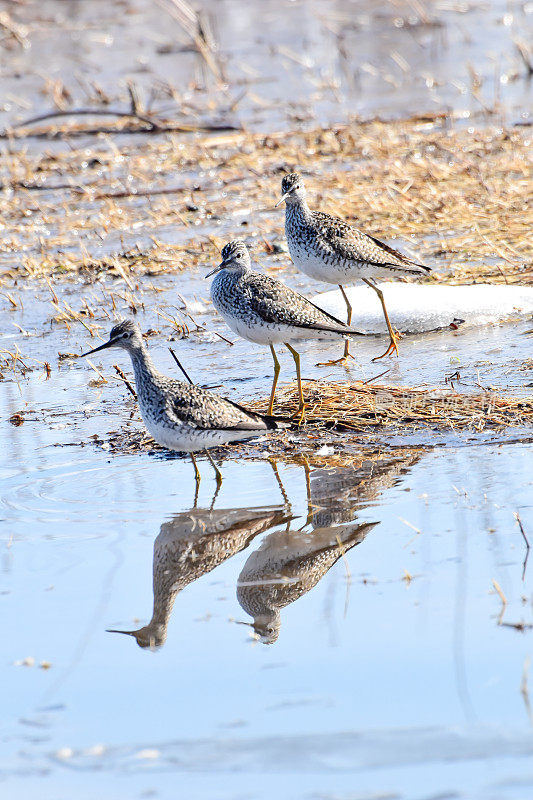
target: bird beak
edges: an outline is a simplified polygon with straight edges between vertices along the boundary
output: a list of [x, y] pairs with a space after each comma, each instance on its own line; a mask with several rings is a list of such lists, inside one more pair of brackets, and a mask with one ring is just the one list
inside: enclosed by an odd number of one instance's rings
[[136, 631], [128, 631], [112, 629], [106, 629], [106, 632], [110, 632], [123, 634], [126, 635], [135, 636]]
[[225, 262], [221, 262], [221, 263], [206, 275], [205, 274], [205, 279], [206, 279], [223, 269], [226, 265], [226, 263]]
[[290, 192], [286, 192], [276, 204], [275, 207], [276, 208], [280, 206], [282, 202], [284, 202], [290, 194]]
[[80, 355], [79, 357], [84, 357], [99, 351], [107, 348], [115, 344], [117, 340], [116, 338], [112, 339], [111, 339], [103, 344], [91, 350]]

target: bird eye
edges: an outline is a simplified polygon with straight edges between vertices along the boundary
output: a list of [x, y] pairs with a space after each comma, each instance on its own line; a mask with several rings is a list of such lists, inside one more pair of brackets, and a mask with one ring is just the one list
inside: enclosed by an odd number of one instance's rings
[[130, 332], [124, 332], [122, 338], [130, 338], [131, 334]]

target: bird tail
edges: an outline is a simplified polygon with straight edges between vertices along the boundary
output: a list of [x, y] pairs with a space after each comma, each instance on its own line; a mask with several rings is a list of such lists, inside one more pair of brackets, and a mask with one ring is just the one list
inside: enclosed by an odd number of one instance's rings
[[433, 270], [425, 265], [414, 262], [411, 262], [409, 265], [402, 268], [403, 272], [409, 275], [426, 275], [428, 274]]
[[352, 329], [348, 329], [350, 330], [345, 331], [345, 335], [354, 337], [355, 336], [364, 336], [368, 335], [364, 333], [363, 332]]

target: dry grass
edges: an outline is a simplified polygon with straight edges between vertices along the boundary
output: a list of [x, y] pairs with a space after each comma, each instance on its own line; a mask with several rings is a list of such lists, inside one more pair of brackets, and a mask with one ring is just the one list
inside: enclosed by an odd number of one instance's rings
[[[304, 461], [313, 466], [351, 463], [357, 453], [379, 457], [390, 449], [383, 444], [396, 434], [428, 431], [444, 433], [466, 431], [474, 433], [508, 431], [512, 428], [519, 429], [522, 441], [524, 428], [531, 428], [533, 421], [533, 400], [508, 397], [490, 392], [475, 394], [459, 394], [451, 390], [423, 389], [363, 383], [341, 384], [318, 381], [303, 384], [307, 408], [305, 425], [299, 426], [295, 423], [292, 429], [268, 434], [267, 456], [286, 460]], [[96, 434], [91, 439], [93, 443], [115, 453], [167, 453], [142, 429], [123, 428], [103, 438]], [[219, 455], [227, 453], [228, 457], [251, 458], [265, 455], [264, 439], [217, 449]], [[296, 385], [292, 384], [278, 392], [275, 413], [288, 418], [294, 412], [298, 403]], [[438, 443], [430, 440], [423, 445], [406, 448], [411, 455]], [[333, 442], [335, 455], [320, 453], [325, 440]], [[265, 413], [267, 403], [263, 401], [245, 405]], [[385, 434], [386, 439], [375, 440], [375, 433]], [[401, 448], [395, 447], [395, 454], [401, 454]], [[371, 437], [361, 438], [367, 432]]]
[[[4, 191], [0, 199], [0, 212], [7, 231], [0, 247], [0, 256], [7, 269], [6, 277], [109, 273], [123, 277], [178, 271], [190, 266], [211, 264], [224, 241], [237, 234], [255, 240], [256, 255], [268, 254], [269, 267], [288, 264], [283, 247], [283, 211], [273, 209], [282, 173], [299, 167], [306, 175], [312, 203], [360, 224], [372, 234], [411, 241], [416, 252], [436, 269], [433, 279], [468, 283], [476, 280], [513, 283], [531, 281], [533, 274], [530, 133], [527, 128], [469, 130], [448, 130], [447, 120], [430, 121], [368, 122], [322, 130], [264, 135], [235, 132], [197, 137], [175, 134], [145, 134], [122, 144], [109, 135], [100, 135], [90, 149], [63, 146], [55, 152], [34, 153], [13, 139], [0, 158]], [[65, 123], [59, 120], [40, 132], [60, 132]], [[216, 240], [212, 235], [219, 221], [224, 225]]]
[[[356, 382], [351, 384], [317, 382], [304, 383], [304, 394], [307, 406], [306, 415], [307, 427], [325, 427], [358, 432], [377, 428], [389, 428], [416, 429], [422, 427], [440, 431], [469, 430], [480, 432], [484, 430], [529, 426], [533, 425], [533, 400], [505, 396], [490, 392], [474, 394], [460, 394], [452, 390], [423, 389]], [[284, 416], [293, 414], [299, 402], [295, 383], [278, 392], [275, 413]], [[267, 402], [254, 404], [256, 410], [266, 411]]]

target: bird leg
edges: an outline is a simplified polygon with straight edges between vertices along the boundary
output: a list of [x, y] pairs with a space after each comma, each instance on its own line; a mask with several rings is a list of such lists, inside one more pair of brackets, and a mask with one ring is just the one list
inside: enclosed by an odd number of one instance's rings
[[223, 478], [221, 473], [219, 469], [207, 449], [206, 448], [205, 453], [207, 458], [211, 464], [215, 472], [215, 475], [217, 487], [219, 489], [222, 483]]
[[[330, 366], [338, 364], [345, 364], [349, 358], [354, 358], [349, 351], [349, 339], [345, 339], [344, 353], [342, 357], [338, 359], [325, 362], [320, 362], [315, 365], [317, 366]], [[345, 301], [347, 309], [347, 325], [351, 325], [352, 312], [352, 308], [347, 295], [342, 285], [339, 284], [339, 288]]]
[[290, 502], [281, 479], [278, 470], [276, 461], [272, 457], [267, 459], [270, 464], [272, 468], [278, 485], [284, 501], [285, 506], [292, 510]]
[[217, 497], [221, 487], [223, 478], [221, 473], [215, 462], [210, 454], [206, 448], [205, 453], [207, 458], [211, 464], [215, 472], [216, 484], [216, 489], [214, 494], [212, 500], [210, 507], [210, 511], [212, 511]]
[[194, 454], [191, 451], [190, 455], [194, 470], [195, 476], [195, 480], [196, 484], [195, 491], [194, 502], [193, 507], [196, 508], [198, 500], [199, 488], [201, 480], [201, 477]]
[[299, 406], [297, 412], [291, 417], [295, 418], [298, 417], [298, 424], [302, 424], [305, 418], [305, 404], [304, 400], [301, 380], [300, 357], [297, 351], [289, 344], [285, 341], [285, 345], [292, 355], [295, 363], [299, 397]]
[[383, 311], [388, 330], [390, 341], [388, 348], [383, 354], [372, 359], [372, 361], [375, 361], [392, 354], [393, 352], [398, 355], [397, 341], [401, 338], [401, 334], [393, 329], [390, 320], [386, 307], [384, 297], [382, 292], [370, 279], [362, 278], [364, 283], [376, 292], [380, 301]]
[[315, 509], [313, 506], [311, 494], [310, 473], [310, 469], [308, 460], [304, 455], [303, 460], [303, 465], [305, 477], [306, 485], [307, 513], [307, 515], [305, 523], [300, 530], [304, 529], [312, 522], [313, 514]]
[[273, 405], [278, 379], [280, 372], [280, 365], [275, 352], [274, 348], [272, 344], [270, 344], [270, 347], [274, 363], [274, 377], [271, 392], [268, 412], [269, 416], [273, 414]]

